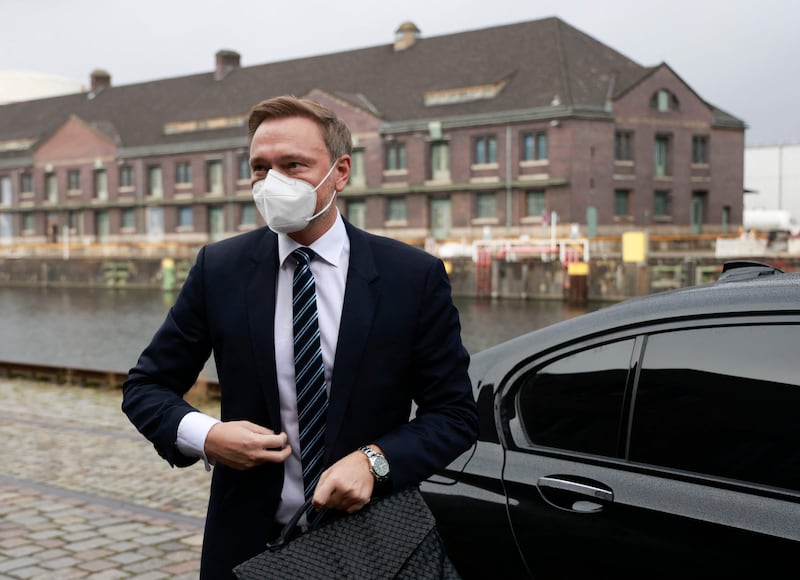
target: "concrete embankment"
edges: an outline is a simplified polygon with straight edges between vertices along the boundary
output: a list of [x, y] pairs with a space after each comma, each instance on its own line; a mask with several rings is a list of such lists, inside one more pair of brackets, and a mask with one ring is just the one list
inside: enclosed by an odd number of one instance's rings
[[[483, 262], [467, 257], [445, 259], [455, 296], [471, 297], [613, 301], [668, 289], [712, 282], [717, 278], [725, 261], [707, 252], [653, 254], [644, 262], [625, 262], [620, 254], [594, 254], [577, 275], [570, 270], [569, 265], [557, 260], [525, 259], [507, 256], [503, 259], [493, 258]], [[80, 258], [34, 257], [0, 259], [0, 285], [11, 286], [63, 287], [137, 288], [175, 290], [180, 288], [194, 260], [193, 255], [175, 258], [129, 257]], [[800, 257], [777, 255], [754, 258], [788, 271], [800, 270]], [[576, 295], [573, 284], [581, 284], [586, 288]]]
[[[128, 373], [110, 370], [79, 368], [48, 364], [37, 364], [14, 361], [0, 361], [0, 378], [28, 380], [40, 383], [107, 389], [120, 389]], [[191, 389], [189, 395], [194, 402], [206, 403], [211, 400], [219, 400], [219, 385], [218, 381], [203, 377], [196, 382]]]

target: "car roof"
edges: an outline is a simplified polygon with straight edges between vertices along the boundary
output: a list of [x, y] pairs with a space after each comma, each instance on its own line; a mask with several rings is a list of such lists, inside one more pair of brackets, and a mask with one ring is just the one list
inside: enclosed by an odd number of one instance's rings
[[716, 283], [682, 288], [629, 299], [573, 318], [558, 322], [489, 348], [473, 355], [470, 371], [481, 375], [498, 360], [519, 361], [571, 341], [583, 340], [593, 335], [606, 334], [633, 326], [700, 317], [711, 318], [716, 316], [766, 314], [781, 312], [800, 314], [800, 273], [783, 273], [778, 270], [768, 272], [761, 268], [745, 268], [728, 273], [724, 272]]

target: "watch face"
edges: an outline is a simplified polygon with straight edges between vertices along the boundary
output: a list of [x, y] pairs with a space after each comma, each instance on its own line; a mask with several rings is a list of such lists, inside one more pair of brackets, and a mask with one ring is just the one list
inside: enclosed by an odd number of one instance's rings
[[389, 473], [389, 466], [387, 460], [382, 456], [374, 457], [374, 461], [372, 465], [373, 470], [377, 477], [381, 478], [386, 477]]

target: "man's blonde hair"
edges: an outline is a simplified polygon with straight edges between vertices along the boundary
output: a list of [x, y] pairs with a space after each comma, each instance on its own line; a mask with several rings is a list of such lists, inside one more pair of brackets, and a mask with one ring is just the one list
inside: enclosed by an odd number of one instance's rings
[[329, 153], [331, 162], [346, 154], [350, 155], [352, 151], [352, 137], [348, 128], [332, 110], [314, 101], [307, 99], [300, 99], [293, 96], [281, 96], [265, 100], [252, 107], [248, 121], [249, 141], [251, 142], [258, 127], [266, 120], [281, 119], [291, 117], [304, 117], [314, 122], [320, 127], [325, 145]]

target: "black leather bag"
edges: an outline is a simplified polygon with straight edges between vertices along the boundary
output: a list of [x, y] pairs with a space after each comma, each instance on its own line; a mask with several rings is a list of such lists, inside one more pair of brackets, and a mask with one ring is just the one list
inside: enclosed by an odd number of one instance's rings
[[338, 518], [293, 538], [289, 537], [306, 506], [302, 507], [284, 529], [280, 537], [263, 552], [235, 567], [233, 571], [239, 580], [283, 579], [298, 580], [310, 578], [367, 580], [374, 579], [437, 579], [458, 580], [459, 576], [446, 554], [445, 548], [436, 528], [436, 522], [417, 487], [411, 487], [368, 504], [358, 512]]

